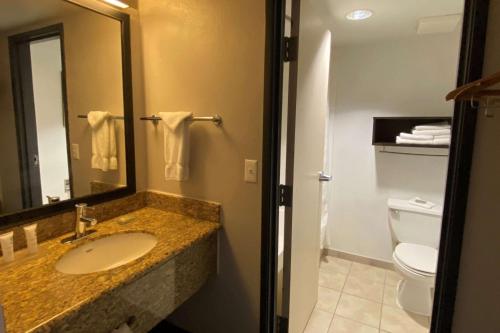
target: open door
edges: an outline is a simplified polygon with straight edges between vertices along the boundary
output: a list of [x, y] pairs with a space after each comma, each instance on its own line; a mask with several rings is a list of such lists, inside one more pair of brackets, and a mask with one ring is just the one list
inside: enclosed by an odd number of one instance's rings
[[20, 180], [22, 189], [23, 208], [31, 208], [71, 198], [72, 194], [69, 142], [69, 131], [67, 124], [66, 92], [64, 66], [63, 27], [61, 23], [43, 28], [14, 35], [9, 37], [9, 43], [14, 106], [15, 111]]
[[284, 205], [284, 244], [283, 293], [281, 315], [288, 319], [288, 333], [302, 333], [317, 302], [320, 252], [320, 243], [322, 183], [329, 178], [323, 175], [326, 128], [328, 117], [328, 92], [331, 40], [330, 32], [324, 30], [312, 21], [316, 18], [312, 1], [291, 0], [291, 37], [287, 39], [290, 57], [289, 68], [289, 83], [285, 78], [284, 86], [289, 88], [284, 91], [284, 104], [282, 121], [286, 119], [286, 144], [281, 145], [282, 149], [286, 145], [286, 157], [282, 157], [282, 165], [286, 159], [285, 182], [281, 188], [283, 194], [292, 200], [281, 200]]

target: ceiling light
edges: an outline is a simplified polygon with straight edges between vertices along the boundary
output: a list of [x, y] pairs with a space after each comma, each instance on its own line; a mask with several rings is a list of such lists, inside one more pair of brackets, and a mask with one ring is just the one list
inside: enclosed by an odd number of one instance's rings
[[355, 20], [353, 21], [364, 20], [369, 18], [373, 15], [373, 11], [365, 9], [359, 9], [350, 12], [346, 14], [346, 18], [349, 20]]
[[102, 0], [105, 2], [113, 6], [118, 7], [122, 9], [128, 8], [130, 6], [122, 1], [118, 0]]

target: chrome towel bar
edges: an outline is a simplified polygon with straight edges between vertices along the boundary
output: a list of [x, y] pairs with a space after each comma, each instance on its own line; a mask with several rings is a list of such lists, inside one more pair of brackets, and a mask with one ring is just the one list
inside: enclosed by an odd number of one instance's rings
[[[124, 118], [124, 116], [112, 116], [112, 119], [123, 120]], [[77, 117], [79, 118], [86, 119], [89, 117], [86, 115], [78, 115]]]
[[[213, 122], [216, 126], [221, 126], [222, 124], [222, 117], [217, 114], [213, 116], [190, 117], [192, 121], [209, 121]], [[156, 126], [158, 123], [162, 118], [156, 115], [152, 115], [154, 116], [147, 116], [139, 118], [142, 120], [147, 120], [152, 121]]]

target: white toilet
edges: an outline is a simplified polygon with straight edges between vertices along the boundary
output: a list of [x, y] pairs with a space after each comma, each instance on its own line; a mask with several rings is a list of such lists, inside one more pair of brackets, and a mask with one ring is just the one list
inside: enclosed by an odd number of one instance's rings
[[393, 255], [393, 260], [395, 267], [403, 276], [397, 287], [397, 301], [399, 306], [408, 311], [426, 316], [430, 316], [432, 312], [433, 296], [438, 255], [438, 250], [442, 216], [442, 206], [435, 206], [431, 208], [423, 208], [409, 204], [408, 200], [394, 199], [388, 199], [389, 213], [389, 223], [395, 244]]

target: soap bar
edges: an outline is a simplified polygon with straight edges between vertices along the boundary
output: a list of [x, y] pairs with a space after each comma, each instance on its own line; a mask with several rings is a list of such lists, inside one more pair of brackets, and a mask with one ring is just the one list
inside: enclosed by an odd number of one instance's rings
[[123, 216], [118, 219], [118, 223], [121, 225], [127, 224], [132, 222], [135, 221], [136, 217], [134, 216]]

